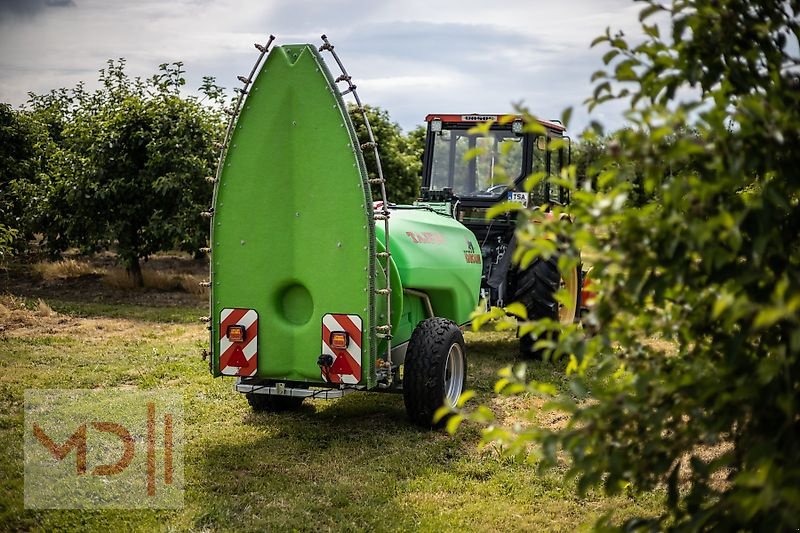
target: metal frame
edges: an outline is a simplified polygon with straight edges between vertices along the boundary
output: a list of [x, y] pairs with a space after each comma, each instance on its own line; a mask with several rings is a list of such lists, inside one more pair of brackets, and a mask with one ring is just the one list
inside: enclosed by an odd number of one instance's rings
[[[392, 312], [391, 299], [391, 256], [389, 234], [389, 221], [390, 217], [389, 206], [384, 177], [377, 142], [372, 129], [365, 109], [357, 92], [357, 86], [352, 83], [352, 79], [325, 34], [320, 36], [324, 44], [318, 48], [320, 52], [329, 51], [342, 73], [336, 78], [335, 83], [343, 82], [347, 83], [347, 89], [339, 92], [342, 97], [348, 94], [352, 94], [356, 103], [356, 110], [361, 113], [368, 135], [369, 141], [360, 145], [361, 151], [371, 148], [375, 158], [378, 178], [368, 180], [372, 184], [380, 185], [382, 204], [380, 213], [374, 214], [374, 220], [384, 220], [384, 252], [379, 252], [375, 254], [378, 259], [378, 265], [385, 270], [386, 289], [375, 289], [375, 294], [386, 296], [387, 320], [385, 325], [374, 325], [375, 337], [385, 339], [387, 344], [385, 367], [387, 378], [386, 382], [378, 385], [387, 388], [392, 388], [394, 373], [392, 362], [392, 325], [391, 316]], [[382, 265], [380, 259], [385, 259]]]
[[243, 383], [241, 378], [238, 377], [234, 385], [234, 390], [241, 393], [260, 394], [273, 396], [292, 397], [319, 399], [337, 399], [362, 389], [353, 387], [338, 389], [326, 389], [322, 388], [316, 389], [286, 387], [284, 383], [277, 383], [273, 386], [269, 385], [247, 384]]

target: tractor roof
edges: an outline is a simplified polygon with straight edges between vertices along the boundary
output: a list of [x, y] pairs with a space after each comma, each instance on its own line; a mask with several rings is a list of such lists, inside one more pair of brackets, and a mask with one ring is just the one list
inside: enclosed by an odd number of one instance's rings
[[[525, 116], [514, 114], [483, 114], [474, 113], [470, 114], [429, 114], [425, 117], [425, 121], [429, 122], [434, 119], [439, 119], [445, 123], [470, 123], [492, 121], [499, 121], [504, 118], [506, 121], [521, 120], [525, 120]], [[567, 129], [558, 121], [553, 120], [549, 121], [545, 120], [537, 119], [537, 122], [546, 127], [558, 131], [563, 132]]]

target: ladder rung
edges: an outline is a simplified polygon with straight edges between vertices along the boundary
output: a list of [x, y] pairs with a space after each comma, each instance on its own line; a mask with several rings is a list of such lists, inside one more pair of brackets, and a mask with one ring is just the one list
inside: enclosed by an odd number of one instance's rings
[[377, 294], [383, 295], [387, 295], [391, 294], [391, 290], [389, 289], [376, 289], [375, 292]]
[[375, 220], [387, 220], [389, 219], [389, 215], [377, 214], [375, 214], [374, 217]]
[[391, 253], [387, 252], [378, 252], [377, 254], [376, 252], [376, 257], [385, 258], [387, 258], [391, 256]]
[[204, 211], [200, 213], [201, 216], [207, 218], [211, 218], [213, 215], [214, 210], [212, 209], [208, 210], [210, 211]]
[[343, 96], [353, 92], [356, 90], [357, 86], [355, 85], [350, 85], [349, 88], [344, 91], [340, 92]]
[[375, 142], [367, 142], [360, 145], [360, 146], [362, 150], [364, 149], [371, 148], [375, 148], [377, 147], [377, 143]]
[[374, 178], [368, 180], [370, 184], [380, 184], [385, 183], [385, 179], [381, 178]]
[[349, 81], [351, 80], [351, 76], [350, 76], [343, 74], [341, 75], [335, 79], [335, 82]]
[[393, 338], [392, 335], [388, 334], [377, 334], [376, 337], [383, 339], [391, 340]]
[[209, 281], [203, 281], [198, 283], [198, 285], [201, 287], [211, 287], [211, 282]]
[[211, 317], [207, 316], [198, 317], [201, 322], [209, 322], [211, 321]]
[[211, 248], [209, 247], [203, 247], [198, 250], [202, 253], [209, 253], [211, 252]]
[[391, 326], [389, 325], [381, 325], [375, 327], [376, 331], [383, 332], [387, 332], [391, 331]]
[[251, 80], [244, 76], [240, 75], [236, 78], [244, 84], [249, 84]]
[[210, 183], [216, 183], [217, 179], [216, 177], [212, 176], [206, 176], [204, 180]]

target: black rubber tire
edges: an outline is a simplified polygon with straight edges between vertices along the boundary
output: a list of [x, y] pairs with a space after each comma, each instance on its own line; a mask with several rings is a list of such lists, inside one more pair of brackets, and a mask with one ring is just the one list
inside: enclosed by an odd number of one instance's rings
[[408, 416], [413, 423], [425, 428], [439, 427], [446, 423], [446, 418], [434, 424], [433, 417], [436, 411], [444, 404], [445, 396], [444, 382], [448, 353], [455, 342], [460, 346], [463, 359], [463, 374], [461, 388], [463, 392], [466, 382], [467, 361], [463, 334], [454, 322], [443, 318], [433, 317], [419, 323], [412, 334], [406, 354], [404, 366], [403, 389], [404, 402]]
[[536, 319], [549, 318], [557, 320], [558, 316], [558, 304], [555, 298], [555, 294], [559, 287], [560, 281], [560, 275], [557, 264], [558, 258], [554, 256], [546, 260], [542, 259], [535, 260], [526, 270], [516, 271], [513, 300], [522, 303], [526, 308], [529, 319]]
[[254, 393], [246, 393], [245, 396], [253, 411], [260, 412], [280, 412], [298, 409], [302, 405], [304, 398], [300, 397], [278, 396]]
[[[513, 300], [521, 303], [525, 306], [529, 320], [537, 320], [547, 318], [559, 321], [559, 305], [554, 295], [560, 288], [561, 276], [558, 267], [558, 256], [554, 255], [547, 259], [539, 259], [533, 262], [527, 269], [515, 272], [515, 278]], [[519, 355], [521, 359], [541, 359], [543, 355], [541, 351], [533, 349], [536, 339], [531, 335], [520, 336]], [[578, 277], [578, 283], [576, 309], [580, 309], [580, 266], [576, 270]], [[576, 310], [576, 320], [580, 320], [580, 314]]]

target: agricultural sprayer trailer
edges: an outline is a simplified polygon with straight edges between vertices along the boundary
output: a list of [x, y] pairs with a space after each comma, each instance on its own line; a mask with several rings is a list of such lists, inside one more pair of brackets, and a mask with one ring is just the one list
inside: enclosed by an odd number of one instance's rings
[[[255, 45], [260, 54], [249, 76], [239, 77], [243, 84], [231, 117], [215, 181], [212, 208], [204, 214], [211, 218], [210, 248], [211, 334], [211, 372], [216, 376], [235, 376], [235, 386], [256, 410], [280, 410], [297, 406], [306, 398], [333, 399], [355, 391], [402, 393], [410, 419], [419, 425], [432, 426], [435, 411], [444, 404], [454, 405], [465, 386], [467, 362], [462, 330], [482, 295], [491, 296], [485, 258], [496, 259], [486, 237], [498, 241], [491, 228], [483, 233], [462, 224], [466, 200], [461, 208], [450, 176], [448, 186], [440, 187], [432, 147], [452, 125], [430, 116], [425, 185], [421, 201], [409, 206], [389, 204], [377, 146], [356, 88], [325, 35], [322, 46], [295, 44], [271, 47], [274, 37], [265, 45]], [[360, 144], [343, 97], [349, 94], [355, 100], [354, 110], [362, 113], [370, 140]], [[334, 77], [320, 55], [328, 50], [342, 74]], [[364, 152], [372, 152], [378, 165], [371, 179], [364, 162]]]

